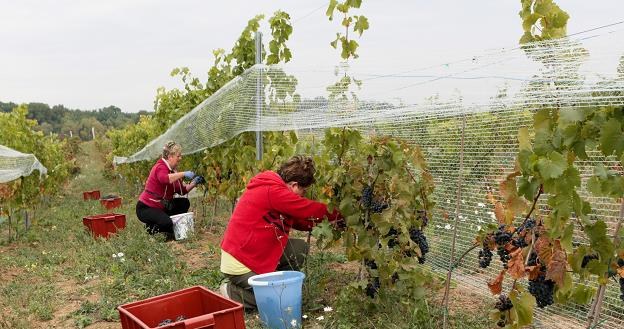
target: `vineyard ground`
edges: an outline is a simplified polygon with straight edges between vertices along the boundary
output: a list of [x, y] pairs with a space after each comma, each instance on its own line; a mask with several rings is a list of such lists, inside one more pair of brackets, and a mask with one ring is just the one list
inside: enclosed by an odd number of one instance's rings
[[[134, 213], [136, 189], [106, 180], [103, 176], [103, 160], [92, 141], [81, 145], [82, 152], [79, 157], [81, 173], [71, 180], [62, 194], [49, 200], [38, 200], [27, 206], [34, 212], [31, 229], [9, 242], [6, 224], [0, 226], [0, 328], [120, 328], [116, 306], [121, 304], [196, 285], [202, 285], [215, 291], [223, 278], [219, 271], [219, 242], [229, 214], [229, 206], [218, 207], [216, 217], [211, 206], [196, 198], [192, 202], [196, 217], [197, 234], [185, 242], [168, 242], [147, 235]], [[441, 284], [432, 285], [427, 299], [418, 310], [407, 310], [400, 305], [379, 305], [373, 313], [362, 313], [357, 299], [338, 307], [341, 289], [356, 277], [360, 265], [345, 261], [340, 248], [323, 252], [313, 247], [308, 264], [305, 292], [306, 303], [304, 313], [309, 317], [304, 323], [306, 328], [337, 328], [341, 316], [350, 316], [352, 328], [379, 328], [382, 322], [385, 328], [440, 328], [442, 323]], [[83, 229], [81, 217], [106, 212], [96, 201], [83, 201], [81, 191], [99, 189], [103, 195], [118, 194], [123, 196], [123, 206], [115, 211], [127, 215], [127, 228], [109, 240], [93, 240]], [[479, 294], [461, 289], [451, 289], [450, 322], [453, 328], [486, 328], [492, 326], [487, 316], [490, 302], [484, 300]], [[256, 313], [246, 314], [247, 328], [261, 328]], [[332, 306], [335, 311], [323, 312], [323, 306]]]

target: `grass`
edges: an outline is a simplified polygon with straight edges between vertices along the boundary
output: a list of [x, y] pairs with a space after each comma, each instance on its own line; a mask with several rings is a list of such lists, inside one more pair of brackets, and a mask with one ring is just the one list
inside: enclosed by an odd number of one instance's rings
[[[229, 207], [226, 203], [218, 207], [217, 216], [212, 216], [213, 207], [194, 200], [197, 235], [183, 242], [164, 242], [162, 238], [148, 235], [134, 214], [135, 191], [103, 178], [100, 156], [92, 143], [84, 143], [79, 161], [83, 166], [80, 174], [70, 181], [64, 193], [45, 202], [37, 202], [31, 228], [20, 236], [18, 240], [9, 242], [2, 237], [7, 228], [0, 227], [0, 310], [0, 328], [119, 328], [118, 305], [197, 285], [216, 290], [223, 277], [219, 270], [219, 242], [228, 217]], [[313, 251], [309, 259], [304, 290], [304, 312], [309, 318], [304, 322], [305, 328], [437, 328], [441, 326], [442, 310], [436, 300], [436, 287], [432, 286], [429, 298], [412, 310], [402, 305], [381, 305], [346, 288], [357, 272], [357, 267], [348, 263], [340, 253]], [[122, 195], [124, 199], [123, 206], [114, 212], [126, 214], [127, 228], [108, 240], [94, 239], [85, 232], [81, 220], [83, 216], [101, 213], [105, 211], [96, 201], [82, 201], [82, 191], [100, 189], [103, 196], [110, 193]], [[469, 312], [459, 307], [450, 317], [453, 328], [483, 328], [489, 325], [485, 312], [487, 306], [471, 297]], [[247, 328], [262, 328], [256, 314], [246, 314]], [[333, 312], [323, 312], [323, 306], [332, 306]]]

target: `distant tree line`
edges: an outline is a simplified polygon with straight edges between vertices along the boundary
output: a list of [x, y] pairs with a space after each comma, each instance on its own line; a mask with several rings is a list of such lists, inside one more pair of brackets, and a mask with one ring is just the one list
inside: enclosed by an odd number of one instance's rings
[[[145, 111], [141, 111], [137, 113], [125, 113], [119, 108], [115, 106], [108, 106], [97, 110], [85, 111], [77, 109], [69, 109], [62, 105], [55, 105], [51, 107], [47, 104], [34, 102], [28, 104], [28, 113], [27, 117], [37, 121], [38, 125], [35, 129], [48, 134], [52, 133], [62, 136], [69, 136], [71, 130], [71, 134], [85, 140], [91, 140], [91, 127], [95, 129], [96, 135], [101, 134], [110, 129], [118, 129], [137, 122], [140, 116], [150, 114], [150, 112]], [[19, 105], [11, 102], [5, 103], [0, 101], [0, 112], [10, 112]]]

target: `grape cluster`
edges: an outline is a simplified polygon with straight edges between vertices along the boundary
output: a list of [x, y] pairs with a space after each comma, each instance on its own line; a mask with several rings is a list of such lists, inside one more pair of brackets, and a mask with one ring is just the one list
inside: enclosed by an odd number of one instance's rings
[[536, 223], [534, 219], [530, 218], [531, 219], [528, 219], [519, 226], [518, 226], [516, 230], [519, 234], [520, 233], [525, 230], [529, 230], [535, 227]]
[[495, 307], [498, 311], [503, 312], [507, 311], [513, 307], [513, 305], [510, 298], [504, 294], [501, 294], [498, 301], [496, 302]]
[[373, 189], [369, 186], [365, 186], [362, 192], [362, 196], [360, 201], [362, 205], [365, 209], [370, 209], [371, 212], [376, 213], [380, 213], [389, 207], [388, 203], [381, 201], [374, 200], [373, 195]]
[[585, 255], [583, 258], [581, 266], [583, 268], [585, 268], [591, 260], [599, 260], [598, 255], [594, 254], [589, 254], [591, 255]]
[[389, 204], [385, 202], [373, 201], [369, 209], [374, 213], [381, 213], [381, 212], [389, 207]]
[[[370, 297], [371, 298], [375, 298], [376, 295], [379, 290], [381, 285], [380, 283], [380, 279], [377, 277], [370, 277], [366, 287], [365, 290], [366, 295]], [[378, 268], [378, 267], [375, 261], [370, 259], [366, 259], [364, 262], [367, 267], [372, 270], [374, 270]]]
[[362, 191], [362, 193], [361, 202], [364, 208], [368, 208], [371, 206], [373, 198], [373, 192], [371, 187], [366, 185]]
[[513, 234], [505, 230], [506, 226], [507, 225], [500, 225], [498, 229], [494, 234], [494, 239], [497, 245], [502, 246], [506, 245], [509, 241], [511, 241]]
[[553, 295], [555, 286], [554, 282], [552, 280], [546, 279], [544, 274], [540, 274], [536, 280], [529, 280], [529, 285], [528, 289], [531, 294], [536, 298], [538, 308], [543, 308], [550, 305], [554, 303]]
[[421, 256], [418, 257], [418, 262], [422, 265], [425, 261], [425, 256], [429, 251], [429, 246], [425, 236], [421, 230], [417, 229], [411, 229], [410, 232], [410, 239], [418, 245], [421, 252]]
[[491, 251], [486, 245], [484, 241], [482, 250], [479, 251], [479, 257], [478, 255], [480, 269], [481, 268], [486, 268], [490, 265], [492, 258], [493, 253]]
[[393, 227], [391, 227], [387, 235], [385, 236], [390, 237], [391, 237], [388, 241], [388, 247], [391, 248], [399, 244], [398, 243], [397, 239], [398, 231]]
[[526, 238], [522, 237], [519, 236], [511, 241], [512, 245], [519, 248], [523, 248], [528, 246], [528, 244], [525, 239]]
[[527, 266], [535, 266], [538, 264], [538, 260], [537, 258], [538, 256], [536, 252], [534, 250], [529, 256], [529, 258], [527, 262]]
[[501, 262], [503, 263], [503, 266], [506, 270], [508, 267], [508, 262], [511, 258], [511, 256], [507, 250], [503, 247], [499, 246], [497, 249], [497, 253]]

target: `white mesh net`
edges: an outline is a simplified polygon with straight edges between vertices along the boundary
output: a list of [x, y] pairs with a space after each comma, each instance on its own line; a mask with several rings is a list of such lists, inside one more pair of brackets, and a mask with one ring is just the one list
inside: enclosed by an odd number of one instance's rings
[[4, 183], [9, 182], [23, 176], [29, 176], [34, 170], [38, 170], [40, 174], [40, 177], [47, 174], [47, 170], [38, 160], [33, 154], [25, 154], [4, 146], [0, 145], [0, 183]]
[[[532, 113], [539, 108], [550, 107], [573, 110], [591, 106], [624, 106], [624, 33], [616, 28], [560, 40], [531, 44], [529, 53], [520, 47], [492, 50], [466, 59], [420, 68], [408, 68], [392, 74], [369, 67], [342, 66], [327, 69], [257, 65], [226, 85], [139, 152], [126, 158], [114, 158], [117, 164], [157, 158], [166, 140], [176, 140], [188, 155], [219, 144], [244, 131], [273, 131], [294, 130], [304, 134], [328, 127], [347, 126], [381, 134], [393, 135], [421, 145], [435, 180], [436, 215], [430, 229], [432, 262], [435, 268], [445, 269], [449, 268], [451, 238], [456, 225], [458, 234], [458, 253], [470, 247], [479, 228], [496, 221], [492, 207], [485, 199], [487, 185], [496, 185], [503, 173], [512, 171], [518, 149], [517, 140], [518, 128], [532, 126]], [[589, 306], [566, 304], [537, 311], [536, 326], [551, 328], [584, 326]], [[496, 264], [485, 270], [479, 269], [475, 251], [467, 257], [455, 271], [454, 277], [461, 285], [490, 297], [486, 282], [496, 276], [501, 268]], [[608, 286], [602, 314], [603, 326], [612, 328], [624, 326], [624, 303], [619, 300], [618, 285], [612, 281]], [[596, 215], [608, 222], [611, 233], [618, 216], [619, 205], [612, 199], [591, 198], [584, 189], [580, 193], [590, 201]], [[464, 169], [461, 176], [461, 195], [458, 218], [454, 218], [459, 178], [459, 152], [464, 154]], [[326, 88], [345, 76], [352, 77], [362, 82], [359, 88], [355, 84]], [[589, 161], [581, 164], [587, 178], [592, 162], [606, 160], [595, 154]], [[460, 147], [463, 119], [465, 123], [464, 149]], [[584, 243], [577, 234], [577, 243]]]

